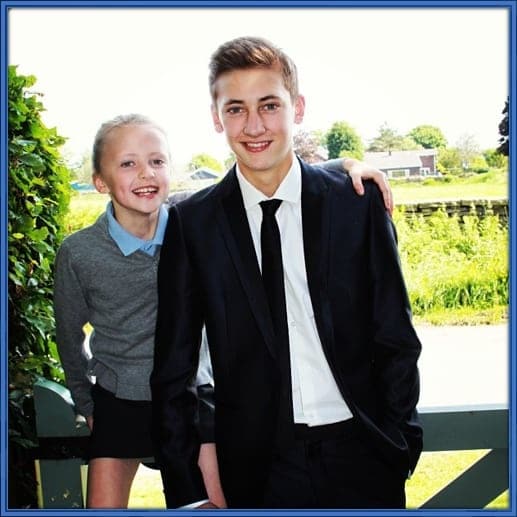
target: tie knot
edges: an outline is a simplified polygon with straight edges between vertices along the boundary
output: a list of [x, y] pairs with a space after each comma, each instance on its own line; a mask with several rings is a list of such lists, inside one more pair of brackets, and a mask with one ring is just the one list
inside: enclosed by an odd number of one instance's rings
[[278, 199], [273, 199], [269, 200], [260, 202], [260, 205], [265, 216], [274, 216], [278, 208], [282, 202], [282, 200]]

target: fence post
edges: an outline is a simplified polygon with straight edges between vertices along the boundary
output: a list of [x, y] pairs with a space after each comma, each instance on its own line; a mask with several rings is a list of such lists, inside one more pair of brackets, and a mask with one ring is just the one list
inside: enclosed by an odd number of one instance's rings
[[40, 508], [84, 508], [83, 486], [81, 472], [81, 467], [85, 462], [86, 447], [89, 436], [89, 429], [85, 422], [77, 421], [73, 403], [68, 389], [55, 382], [40, 378], [34, 383], [34, 399], [36, 419], [36, 429], [39, 445], [35, 466], [38, 483], [38, 502]]

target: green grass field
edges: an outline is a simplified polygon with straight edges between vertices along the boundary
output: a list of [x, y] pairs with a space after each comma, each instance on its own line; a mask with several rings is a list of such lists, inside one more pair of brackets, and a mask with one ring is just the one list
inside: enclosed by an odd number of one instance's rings
[[508, 175], [506, 171], [494, 170], [483, 174], [477, 174], [462, 178], [454, 178], [450, 182], [430, 179], [420, 182], [409, 182], [392, 180], [390, 184], [393, 192], [395, 204], [413, 203], [427, 201], [490, 199], [503, 199], [508, 198]]

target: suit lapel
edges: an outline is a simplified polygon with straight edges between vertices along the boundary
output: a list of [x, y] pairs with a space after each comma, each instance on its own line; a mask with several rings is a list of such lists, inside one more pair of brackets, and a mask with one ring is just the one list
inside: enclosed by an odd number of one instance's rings
[[305, 262], [309, 290], [313, 307], [316, 324], [324, 350], [329, 350], [333, 343], [332, 320], [328, 299], [325, 295], [328, 291], [328, 270], [329, 258], [328, 254], [330, 238], [330, 194], [329, 189], [321, 175], [312, 171], [302, 161], [302, 216]]
[[221, 183], [220, 209], [217, 213], [219, 225], [228, 250], [231, 257], [257, 323], [262, 333], [265, 342], [272, 355], [276, 358], [273, 329], [259, 267], [240, 190], [234, 167], [228, 173]]

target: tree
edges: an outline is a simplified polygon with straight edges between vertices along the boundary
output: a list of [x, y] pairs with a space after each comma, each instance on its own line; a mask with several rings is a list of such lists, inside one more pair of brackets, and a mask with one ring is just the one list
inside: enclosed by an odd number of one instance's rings
[[509, 101], [508, 98], [505, 102], [504, 110], [502, 111], [503, 117], [498, 127], [499, 133], [501, 136], [499, 140], [499, 147], [496, 149], [504, 156], [509, 156], [509, 122], [508, 118], [509, 106]]
[[445, 148], [447, 145], [447, 141], [442, 132], [439, 128], [431, 125], [419, 125], [411, 130], [407, 135], [411, 138], [418, 144], [427, 149], [436, 149]]
[[456, 174], [461, 172], [461, 165], [462, 167], [461, 157], [458, 148], [441, 148], [438, 152], [437, 168], [440, 172], [445, 173], [449, 173]]
[[211, 169], [218, 172], [223, 172], [223, 167], [219, 161], [207, 154], [202, 153], [192, 157], [191, 161], [187, 168], [189, 172], [192, 172], [199, 168], [206, 168]]
[[334, 123], [329, 131], [325, 135], [325, 141], [328, 152], [328, 158], [331, 159], [340, 157], [344, 151], [347, 156], [362, 159], [364, 148], [361, 139], [355, 130], [347, 123], [342, 121]]
[[40, 114], [44, 109], [38, 98], [42, 95], [28, 91], [36, 82], [35, 76], [18, 76], [14, 65], [8, 67], [8, 132], [9, 166], [8, 199], [8, 252], [9, 256], [8, 305], [9, 445], [9, 507], [24, 507], [35, 505], [36, 494], [33, 463], [29, 448], [35, 446], [35, 432], [32, 387], [37, 375], [54, 380], [63, 380], [62, 371], [57, 360], [52, 303], [52, 269], [56, 251], [63, 237], [64, 218], [70, 197], [69, 175], [59, 151], [65, 139], [57, 134], [55, 128], [47, 128], [42, 122]]
[[489, 167], [497, 168], [501, 169], [507, 167], [508, 163], [508, 158], [496, 149], [488, 149], [482, 153]]
[[313, 132], [302, 130], [296, 133], [293, 138], [293, 144], [295, 152], [305, 161], [308, 163], [315, 163], [321, 160], [318, 151], [320, 148], [320, 140], [317, 135]]
[[456, 146], [458, 150], [461, 160], [461, 165], [464, 170], [470, 169], [470, 161], [476, 156], [480, 154], [479, 146], [476, 141], [474, 136], [470, 134], [463, 134], [459, 139]]
[[414, 141], [411, 137], [407, 136], [406, 136], [404, 137], [403, 137], [400, 143], [400, 150], [418, 150], [423, 148], [424, 147], [420, 144]]
[[373, 139], [368, 148], [368, 151], [379, 152], [385, 151], [390, 152], [394, 150], [401, 150], [403, 147], [404, 138], [400, 135], [393, 129], [388, 126], [386, 122], [379, 128], [379, 132], [378, 136]]
[[72, 178], [82, 183], [92, 183], [92, 174], [93, 170], [91, 157], [91, 153], [88, 151], [84, 151], [81, 157], [77, 163], [69, 165], [70, 170]]
[[483, 154], [478, 154], [473, 156], [470, 160], [469, 167], [469, 169], [475, 172], [480, 173], [488, 172], [488, 165], [485, 158]]

